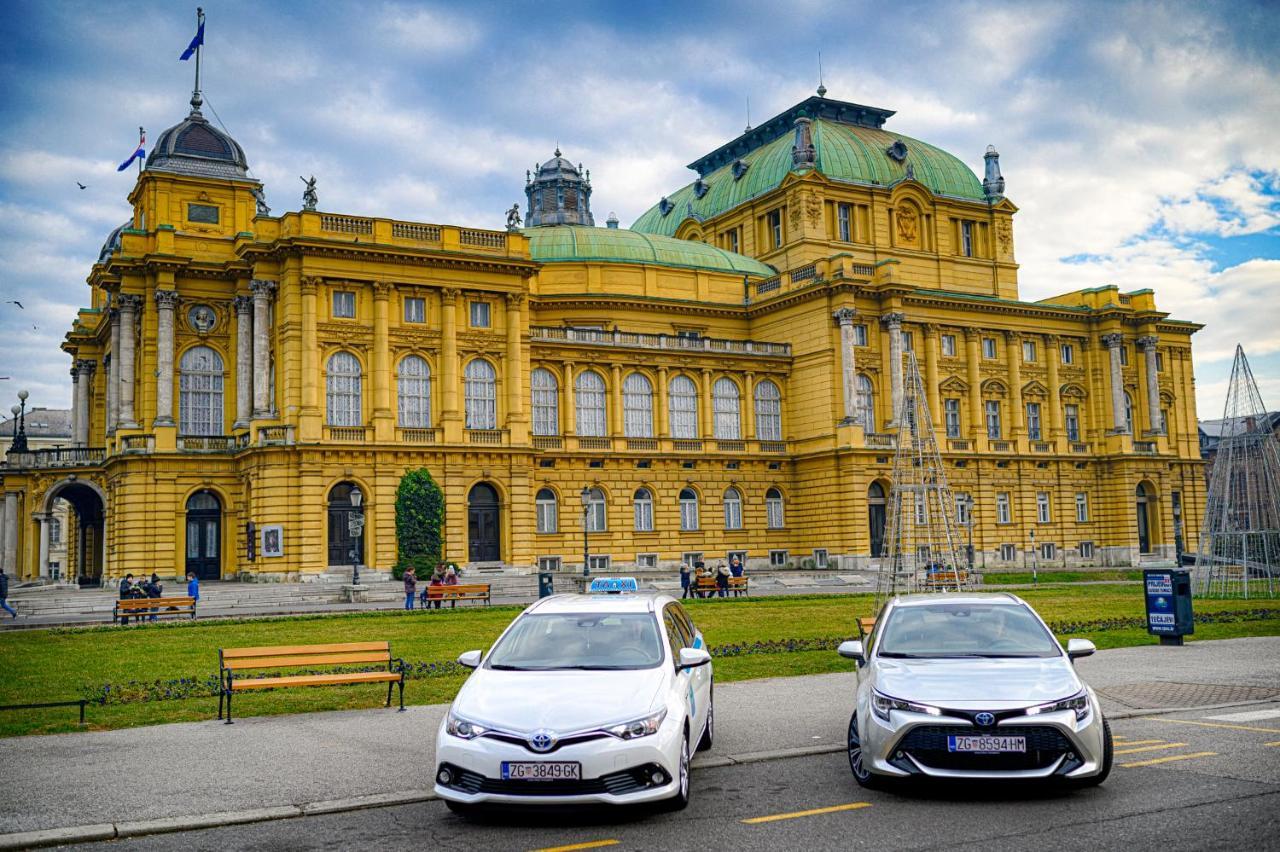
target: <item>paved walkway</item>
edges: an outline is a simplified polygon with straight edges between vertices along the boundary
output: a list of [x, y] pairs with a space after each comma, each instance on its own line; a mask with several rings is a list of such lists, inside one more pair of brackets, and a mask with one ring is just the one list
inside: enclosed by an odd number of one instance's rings
[[[202, 815], [276, 807], [282, 815], [297, 816], [297, 807], [356, 797], [381, 797], [388, 802], [426, 798], [431, 787], [434, 736], [447, 705], [425, 705], [400, 713], [380, 709], [238, 719], [233, 727], [210, 721], [101, 732], [13, 738], [0, 741], [0, 774], [6, 794], [0, 798], [0, 833], [170, 818], [189, 827]], [[1214, 705], [1220, 696], [1213, 688], [1250, 688], [1255, 700], [1280, 694], [1280, 636], [1190, 643], [1183, 647], [1148, 646], [1100, 652], [1077, 663], [1083, 676], [1098, 690], [1109, 713], [1118, 716], [1142, 712], [1109, 697], [1114, 690], [1129, 697], [1143, 692], [1162, 709]], [[694, 763], [709, 766], [842, 749], [854, 682], [850, 673], [739, 682], [716, 686], [717, 737], [714, 749]], [[334, 809], [353, 807], [350, 801], [319, 806]]]

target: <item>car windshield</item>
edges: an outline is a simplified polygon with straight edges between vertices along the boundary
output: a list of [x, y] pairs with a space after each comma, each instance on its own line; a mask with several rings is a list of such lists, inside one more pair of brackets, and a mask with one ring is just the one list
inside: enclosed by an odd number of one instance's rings
[[877, 651], [879, 656], [892, 658], [1011, 657], [1058, 657], [1061, 652], [1055, 639], [1027, 607], [1020, 605], [939, 602], [935, 604], [900, 606], [894, 609], [884, 629]]
[[517, 621], [491, 652], [487, 664], [490, 669], [507, 670], [561, 670], [565, 669], [616, 670], [653, 668], [663, 661], [663, 650], [654, 616], [650, 613], [558, 613], [525, 615]]

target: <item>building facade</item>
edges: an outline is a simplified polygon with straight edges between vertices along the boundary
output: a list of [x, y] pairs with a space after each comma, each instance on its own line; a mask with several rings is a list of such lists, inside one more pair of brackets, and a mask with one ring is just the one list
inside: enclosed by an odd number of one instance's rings
[[[494, 231], [317, 211], [314, 196], [297, 212], [271, 215], [239, 145], [203, 119], [197, 92], [187, 119], [162, 134], [130, 196], [134, 216], [111, 236], [89, 274], [90, 306], [81, 310], [62, 346], [73, 361], [75, 448], [10, 457], [3, 473], [6, 562], [24, 576], [40, 575], [38, 518], [60, 497], [77, 511], [71, 559], [84, 577], [147, 573], [288, 578], [363, 565], [387, 571], [396, 560], [394, 492], [405, 470], [426, 466], [445, 490], [447, 557], [469, 565], [581, 569], [585, 547], [594, 568], [672, 567], [683, 560], [743, 554], [751, 566], [868, 567], [882, 546], [904, 353], [916, 354], [949, 478], [981, 566], [1020, 565], [1032, 550], [1041, 564], [1116, 564], [1173, 554], [1181, 526], [1192, 549], [1205, 493], [1196, 428], [1190, 337], [1199, 327], [1159, 312], [1153, 293], [1107, 286], [1033, 302], [1019, 300], [1013, 216], [994, 148], [986, 152], [984, 181], [951, 154], [883, 128], [890, 111], [813, 96], [691, 164], [698, 176], [625, 228], [592, 226], [590, 175], [557, 154], [525, 179], [530, 227]], [[358, 537], [348, 519], [357, 511], [367, 522]]]

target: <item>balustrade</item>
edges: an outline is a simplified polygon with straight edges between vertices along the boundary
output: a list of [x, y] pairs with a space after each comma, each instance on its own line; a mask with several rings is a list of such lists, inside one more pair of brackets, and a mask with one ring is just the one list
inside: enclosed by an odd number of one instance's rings
[[614, 347], [690, 351], [701, 351], [747, 355], [758, 355], [772, 357], [791, 357], [791, 344], [705, 337], [686, 337], [674, 335], [643, 333], [618, 330], [609, 331], [568, 327], [535, 326], [530, 328], [530, 337], [533, 342], [572, 343]]
[[177, 436], [177, 450], [188, 452], [225, 452], [238, 450], [241, 441], [236, 436], [224, 435], [216, 436]]
[[329, 232], [362, 235], [372, 235], [374, 219], [331, 214], [321, 214], [321, 230]]
[[325, 436], [327, 440], [345, 442], [362, 442], [366, 441], [367, 427], [354, 427], [325, 426]]
[[438, 428], [397, 427], [397, 438], [401, 443], [420, 444], [436, 443], [438, 440]]
[[471, 429], [466, 430], [467, 443], [481, 445], [501, 445], [506, 443], [507, 430], [493, 429], [491, 430], [487, 429], [483, 430]]

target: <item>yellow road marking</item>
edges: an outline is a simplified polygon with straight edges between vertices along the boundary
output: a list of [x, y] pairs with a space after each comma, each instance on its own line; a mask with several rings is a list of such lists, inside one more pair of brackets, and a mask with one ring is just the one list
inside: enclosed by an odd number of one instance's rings
[[1199, 752], [1190, 754], [1169, 756], [1140, 761], [1119, 764], [1123, 767], [1127, 768], [1142, 767], [1177, 761], [1217, 755], [1215, 752]]
[[1121, 755], [1185, 747], [1187, 743], [1178, 743], [1166, 743], [1159, 745], [1149, 745], [1141, 747], [1118, 749], [1113, 752], [1116, 755]]
[[1130, 741], [1115, 737], [1113, 737], [1113, 741], [1118, 745], [1125, 747], [1162, 743], [1167, 741], [1157, 739], [1139, 740]]
[[1277, 742], [1264, 743], [1264, 747], [1280, 747], [1280, 741], [1275, 741]]
[[535, 852], [573, 852], [573, 850], [582, 850], [593, 849], [617, 845], [620, 841], [616, 839], [608, 839], [606, 840], [593, 841], [575, 844], [544, 848], [532, 851]]
[[855, 802], [846, 804], [814, 809], [752, 818], [742, 819], [741, 822], [745, 824], [757, 824], [832, 813], [866, 808], [872, 805], [868, 802]]
[[1241, 730], [1274, 733], [1280, 733], [1280, 728], [1273, 728], [1241, 725], [1222, 723], [1214, 723], [1175, 719], [1159, 718], [1155, 720], [1170, 723], [1186, 724], [1214, 728]]

